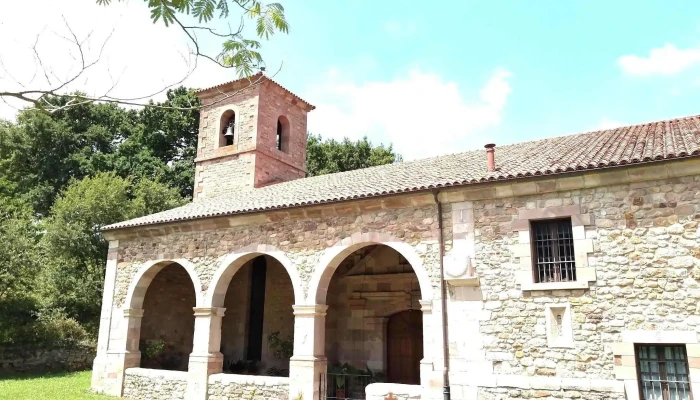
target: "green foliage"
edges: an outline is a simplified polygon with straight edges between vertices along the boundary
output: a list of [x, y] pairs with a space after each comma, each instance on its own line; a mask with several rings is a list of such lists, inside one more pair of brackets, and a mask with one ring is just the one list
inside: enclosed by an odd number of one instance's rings
[[151, 359], [157, 357], [162, 354], [165, 348], [165, 342], [162, 340], [153, 340], [142, 343], [140, 347], [141, 352], [143, 357], [147, 359]]
[[286, 360], [290, 359], [293, 354], [293, 338], [280, 338], [280, 332], [279, 331], [268, 334], [268, 345], [273, 352], [274, 356], [279, 359]]
[[337, 141], [333, 139], [325, 140], [319, 135], [309, 134], [307, 144], [307, 168], [309, 176], [313, 176], [347, 171], [398, 162], [402, 162], [402, 157], [395, 153], [391, 144], [387, 148], [383, 145], [375, 146], [366, 138], [354, 142], [346, 138], [342, 141]]
[[[289, 32], [289, 25], [286, 19], [283, 6], [278, 3], [265, 4], [258, 0], [149, 0], [148, 5], [153, 23], [163, 22], [165, 26], [178, 25], [187, 33], [199, 52], [199, 46], [196, 35], [190, 32], [195, 31], [203, 31], [211, 33], [214, 37], [223, 38], [222, 49], [214, 59], [227, 67], [234, 67], [240, 76], [251, 76], [254, 70], [263, 64], [262, 56], [258, 51], [261, 45], [258, 41], [245, 38], [242, 34], [242, 27], [236, 32], [217, 32], [205, 26], [190, 27], [183, 24], [181, 19], [188, 16], [193, 17], [201, 24], [208, 24], [215, 18], [226, 19], [230, 16], [232, 8], [242, 11], [241, 24], [247, 19], [254, 23], [257, 36], [261, 38], [268, 39], [278, 32], [285, 34]], [[96, 0], [97, 4], [106, 5], [111, 4], [112, 0]]]
[[[41, 279], [44, 298], [48, 307], [65, 309], [68, 315], [86, 324], [96, 323], [99, 316], [101, 295], [108, 244], [99, 231], [103, 226], [146, 214], [160, 211], [180, 205], [186, 202], [174, 189], [143, 178], [134, 186], [131, 179], [118, 177], [113, 173], [101, 173], [95, 176], [73, 181], [55, 202], [46, 223], [46, 232], [41, 241], [46, 260]], [[91, 330], [97, 329], [92, 325]]]

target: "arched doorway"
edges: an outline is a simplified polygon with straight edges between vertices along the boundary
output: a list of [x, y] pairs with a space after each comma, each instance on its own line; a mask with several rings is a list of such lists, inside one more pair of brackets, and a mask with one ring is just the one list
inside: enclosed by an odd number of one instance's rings
[[420, 384], [420, 362], [423, 357], [423, 320], [421, 311], [413, 310], [407, 310], [393, 314], [389, 317], [387, 325], [386, 351], [387, 367], [387, 382], [406, 384]]
[[247, 255], [228, 265], [214, 289], [221, 294], [214, 297], [213, 306], [226, 308], [221, 327], [221, 352], [224, 358], [223, 372], [234, 374], [279, 376], [288, 376], [290, 359], [293, 349], [294, 327], [294, 317], [292, 305], [295, 304], [295, 291], [292, 281], [284, 265], [273, 256], [258, 253]]
[[[328, 385], [326, 389], [330, 397], [343, 395], [352, 399], [362, 395], [366, 385], [375, 382], [404, 383], [418, 383], [423, 340], [422, 332], [421, 289], [418, 278], [411, 264], [403, 255], [391, 247], [380, 244], [368, 243], [347, 255], [338, 265], [330, 279], [327, 289], [326, 303], [328, 307], [326, 318], [325, 351], [328, 361]], [[402, 370], [398, 370], [388, 364], [395, 361], [409, 363]], [[409, 340], [394, 330], [412, 328]], [[416, 323], [421, 329], [415, 329]]]
[[178, 263], [173, 262], [168, 264], [158, 271], [148, 285], [143, 300], [143, 317], [141, 321], [139, 348], [141, 355], [141, 361], [140, 366], [146, 368], [187, 371], [189, 356], [192, 350], [194, 333], [194, 314], [193, 309], [196, 305], [196, 294], [194, 285], [187, 270]]

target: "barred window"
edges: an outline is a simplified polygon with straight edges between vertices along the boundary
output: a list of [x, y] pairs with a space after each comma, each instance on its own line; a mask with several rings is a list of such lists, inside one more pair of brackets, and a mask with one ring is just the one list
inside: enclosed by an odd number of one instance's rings
[[692, 400], [691, 389], [689, 379], [687, 356], [685, 346], [681, 345], [637, 345], [635, 351], [641, 396], [643, 400]]
[[531, 233], [534, 237], [533, 244], [534, 283], [561, 282], [576, 281], [576, 273], [571, 218], [567, 218], [531, 222]]

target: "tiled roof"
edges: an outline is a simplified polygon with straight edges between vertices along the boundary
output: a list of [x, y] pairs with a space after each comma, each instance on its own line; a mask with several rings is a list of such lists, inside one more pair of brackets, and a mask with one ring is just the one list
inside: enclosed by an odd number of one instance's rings
[[228, 86], [243, 82], [256, 83], [261, 83], [265, 81], [268, 81], [280, 88], [285, 92], [291, 95], [306, 106], [308, 111], [314, 110], [316, 106], [314, 106], [290, 91], [269, 77], [264, 75], [260, 72], [255, 74], [248, 77], [242, 78], [224, 83], [214, 86], [198, 90], [194, 93], [198, 94], [210, 91], [214, 89], [219, 89]]
[[472, 184], [490, 181], [515, 179], [543, 175], [595, 169], [700, 155], [700, 116], [690, 117], [545, 139], [496, 147], [495, 156], [497, 168], [495, 172], [486, 172], [486, 150], [479, 150], [295, 180], [246, 191], [232, 192], [229, 196], [205, 199], [171, 210], [107, 226], [105, 230], [160, 223], [318, 204], [437, 188]]

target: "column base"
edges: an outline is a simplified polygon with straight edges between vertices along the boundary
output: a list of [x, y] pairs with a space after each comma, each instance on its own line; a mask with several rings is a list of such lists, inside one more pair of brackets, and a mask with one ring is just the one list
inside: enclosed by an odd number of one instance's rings
[[191, 354], [189, 358], [188, 367], [187, 389], [185, 395], [185, 400], [206, 400], [208, 393], [208, 379], [209, 375], [223, 372], [223, 354], [219, 352], [206, 354]]
[[140, 363], [141, 355], [140, 351], [135, 351], [131, 352], [115, 352], [107, 354], [106, 364], [104, 368], [105, 375], [103, 381], [103, 393], [112, 396], [120, 397], [123, 395], [124, 377], [124, 371], [129, 368], [139, 367]]
[[326, 373], [327, 369], [327, 359], [324, 357], [307, 357], [293, 356], [290, 360], [290, 383], [289, 396], [290, 400], [297, 400], [303, 397], [303, 400], [320, 400], [320, 395], [321, 375]]

